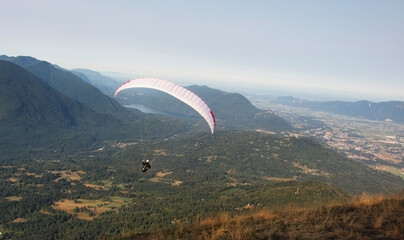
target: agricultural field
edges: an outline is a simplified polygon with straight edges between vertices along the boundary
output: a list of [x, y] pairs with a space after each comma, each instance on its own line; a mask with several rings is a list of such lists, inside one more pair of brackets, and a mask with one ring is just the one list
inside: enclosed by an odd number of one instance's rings
[[117, 211], [122, 206], [131, 202], [131, 198], [126, 198], [114, 196], [104, 199], [97, 200], [79, 199], [73, 200], [65, 199], [55, 202], [52, 208], [56, 210], [60, 210], [64, 211], [69, 214], [76, 215], [80, 219], [88, 220], [92, 220], [97, 217], [99, 217], [102, 213], [110, 211]]

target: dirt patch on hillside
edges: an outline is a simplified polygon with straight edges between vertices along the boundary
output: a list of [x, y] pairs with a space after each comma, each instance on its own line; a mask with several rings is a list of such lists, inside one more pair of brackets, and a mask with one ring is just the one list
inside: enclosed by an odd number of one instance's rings
[[28, 176], [34, 176], [36, 178], [41, 178], [42, 176], [43, 175], [39, 175], [34, 173], [26, 172], [28, 173], [24, 173]]
[[164, 177], [165, 176], [174, 173], [171, 171], [163, 172], [159, 171], [161, 172], [157, 172], [156, 175], [158, 177]]
[[11, 182], [14, 183], [18, 182], [18, 178], [10, 178], [7, 180]]
[[[75, 214], [79, 219], [88, 220], [92, 220], [97, 217], [101, 214], [108, 211], [117, 211], [119, 207], [125, 204], [130, 202], [130, 198], [114, 197], [110, 197], [110, 200], [91, 200], [81, 199], [73, 200], [63, 199], [59, 201], [54, 203], [52, 206], [53, 209], [61, 210], [66, 212], [69, 214]], [[75, 213], [75, 208], [87, 208], [87, 211], [85, 212], [80, 211]], [[90, 216], [87, 212], [92, 212], [94, 216]]]
[[178, 186], [182, 184], [184, 182], [180, 181], [176, 181], [171, 184], [173, 186]]
[[255, 131], [269, 134], [276, 135], [276, 133], [271, 131], [267, 131], [262, 129], [258, 129]]
[[121, 143], [119, 144], [119, 148], [126, 148], [124, 147], [135, 145], [139, 143], [137, 142], [131, 142], [129, 143]]
[[42, 208], [39, 212], [46, 215], [53, 215], [51, 213], [43, 209]]
[[210, 156], [207, 156], [207, 158], [206, 163], [210, 163], [215, 160], [216, 160], [218, 156], [214, 155]]
[[107, 188], [101, 185], [92, 184], [88, 183], [83, 184], [87, 187], [93, 188], [97, 190], [103, 190]]
[[152, 155], [162, 155], [167, 156], [168, 155], [164, 150], [160, 149], [156, 149], [155, 151], [154, 149], [154, 154]]
[[271, 181], [282, 181], [280, 182], [287, 181], [293, 181], [297, 180], [297, 176], [292, 177], [294, 178], [286, 178], [270, 177], [264, 177], [264, 179]]
[[292, 162], [292, 165], [298, 168], [300, 168], [303, 173], [319, 176], [325, 176], [329, 177], [331, 174], [324, 171], [323, 171], [316, 169], [312, 169], [306, 166], [307, 165], [302, 166], [298, 163], [294, 162]]
[[23, 199], [22, 197], [16, 196], [11, 196], [3, 198], [9, 201], [19, 201]]
[[51, 173], [56, 174], [60, 174], [61, 176], [53, 181], [57, 182], [62, 179], [66, 179], [68, 181], [79, 181], [83, 178], [79, 175], [84, 175], [85, 173], [84, 171], [80, 171], [82, 170], [72, 172], [71, 170], [66, 170], [62, 171], [51, 171]]
[[22, 223], [27, 222], [27, 220], [23, 218], [18, 218], [12, 221], [14, 223]]

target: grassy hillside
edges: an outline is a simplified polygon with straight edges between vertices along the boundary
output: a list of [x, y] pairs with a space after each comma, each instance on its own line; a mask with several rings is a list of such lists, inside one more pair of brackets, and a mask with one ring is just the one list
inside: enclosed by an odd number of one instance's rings
[[323, 206], [315, 206], [305, 207], [290, 205], [284, 208], [260, 210], [234, 215], [226, 213], [221, 213], [213, 217], [198, 220], [196, 224], [179, 227], [164, 231], [158, 231], [154, 233], [133, 234], [126, 239], [404, 239], [404, 194], [391, 197], [363, 195], [352, 199], [348, 203]]

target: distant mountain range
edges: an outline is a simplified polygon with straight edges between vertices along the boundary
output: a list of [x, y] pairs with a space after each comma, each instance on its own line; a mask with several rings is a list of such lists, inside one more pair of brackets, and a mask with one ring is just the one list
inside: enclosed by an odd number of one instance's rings
[[118, 81], [112, 78], [105, 76], [102, 74], [98, 72], [86, 69], [74, 69], [70, 71], [75, 74], [82, 79], [88, 83], [96, 87], [109, 97], [113, 98], [115, 92], [123, 82], [122, 81]]
[[376, 103], [367, 101], [350, 102], [334, 101], [321, 102], [300, 100], [296, 98], [290, 97], [277, 97], [270, 102], [277, 104], [281, 104], [289, 106], [308, 108], [312, 109], [312, 110], [328, 112], [349, 116], [381, 121], [390, 121], [400, 123], [404, 123], [404, 102], [400, 101], [393, 101]]

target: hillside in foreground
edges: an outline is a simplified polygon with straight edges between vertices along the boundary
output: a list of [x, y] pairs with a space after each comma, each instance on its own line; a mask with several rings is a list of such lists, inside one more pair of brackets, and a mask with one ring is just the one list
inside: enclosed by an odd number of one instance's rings
[[178, 226], [168, 230], [151, 233], [135, 234], [126, 239], [404, 239], [404, 193], [403, 192], [393, 197], [387, 197], [380, 195], [368, 195], [364, 194], [359, 197], [355, 197], [348, 203], [317, 207], [305, 207], [290, 205], [284, 208], [259, 210], [241, 213], [233, 216], [227, 213], [220, 213], [213, 217], [199, 220], [194, 224], [186, 226]]

